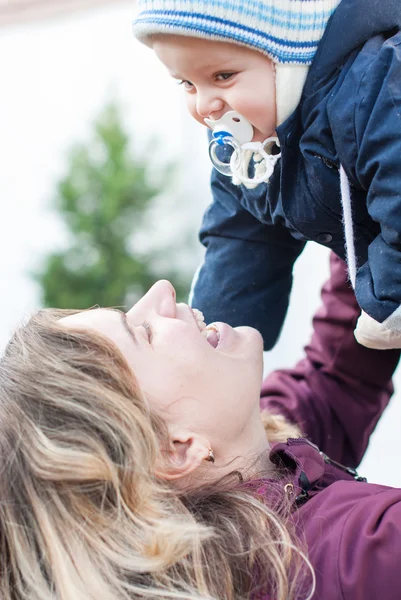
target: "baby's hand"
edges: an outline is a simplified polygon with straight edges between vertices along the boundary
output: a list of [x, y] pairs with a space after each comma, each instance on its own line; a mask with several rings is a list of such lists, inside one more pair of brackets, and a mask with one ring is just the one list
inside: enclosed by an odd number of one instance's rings
[[389, 330], [385, 325], [386, 322], [380, 323], [375, 320], [363, 311], [357, 322], [357, 325], [354, 331], [354, 335], [358, 343], [368, 348], [383, 350], [401, 348], [401, 332]]

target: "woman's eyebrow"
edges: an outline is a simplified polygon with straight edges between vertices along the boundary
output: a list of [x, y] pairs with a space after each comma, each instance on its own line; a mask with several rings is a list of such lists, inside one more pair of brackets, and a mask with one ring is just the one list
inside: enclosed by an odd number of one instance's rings
[[132, 329], [129, 325], [127, 319], [126, 313], [122, 312], [120, 312], [123, 324], [126, 330], [136, 345], [138, 345], [138, 341]]
[[138, 341], [132, 329], [129, 325], [127, 321], [127, 318], [126, 313], [118, 309], [113, 308], [109, 310], [111, 310], [115, 311], [121, 315], [122, 322], [124, 327], [136, 345], [138, 345]]

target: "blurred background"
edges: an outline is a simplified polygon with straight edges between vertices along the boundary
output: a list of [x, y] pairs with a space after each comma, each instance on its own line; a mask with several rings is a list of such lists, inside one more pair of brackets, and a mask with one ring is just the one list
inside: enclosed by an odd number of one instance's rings
[[[133, 0], [0, 0], [0, 208], [0, 352], [15, 326], [42, 304], [83, 308], [96, 304], [116, 305], [133, 303], [159, 276], [172, 280], [181, 298], [185, 300], [192, 275], [204, 254], [196, 236], [204, 210], [211, 200], [208, 183], [210, 171], [205, 130], [187, 116], [182, 92], [149, 50], [135, 41], [131, 34]], [[311, 331], [311, 318], [319, 302], [320, 287], [328, 275], [328, 251], [310, 243], [296, 265], [294, 286], [289, 313], [278, 346], [265, 356], [266, 372], [276, 367], [291, 367], [300, 356]], [[395, 377], [396, 393], [372, 439], [360, 471], [372, 482], [401, 486], [401, 469], [393, 468], [401, 454], [399, 443], [401, 424], [401, 370]]]

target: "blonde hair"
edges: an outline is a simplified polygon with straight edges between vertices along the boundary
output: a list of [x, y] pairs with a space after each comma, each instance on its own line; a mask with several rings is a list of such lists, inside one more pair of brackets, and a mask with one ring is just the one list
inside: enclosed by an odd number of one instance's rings
[[267, 438], [271, 444], [285, 441], [289, 438], [296, 438], [303, 437], [303, 433], [298, 425], [291, 423], [282, 415], [270, 413], [267, 409], [261, 410], [261, 416]]
[[167, 438], [166, 426], [149, 408], [126, 361], [111, 341], [93, 331], [67, 329], [58, 320], [68, 312], [44, 310], [36, 315], [15, 333], [0, 362], [0, 467], [0, 597], [4, 600], [119, 600], [138, 598], [169, 598], [193, 600], [235, 600], [258, 597], [258, 590], [270, 593], [275, 600], [293, 599], [310, 586], [311, 578], [304, 572], [310, 564], [300, 549], [288, 521], [290, 507], [282, 492], [282, 485], [273, 486], [274, 506], [268, 507], [256, 485], [239, 484], [237, 475], [233, 474], [215, 485], [183, 493], [173, 489], [154, 475], [155, 463]]

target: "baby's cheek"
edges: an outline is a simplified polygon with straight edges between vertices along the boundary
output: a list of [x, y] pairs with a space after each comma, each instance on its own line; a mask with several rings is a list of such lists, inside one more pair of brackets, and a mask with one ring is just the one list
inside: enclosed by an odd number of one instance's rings
[[188, 111], [192, 118], [193, 118], [199, 123], [205, 126], [207, 126], [206, 125], [203, 118], [197, 113], [196, 106], [196, 102], [194, 98], [190, 96], [187, 97], [187, 103], [186, 101]]

